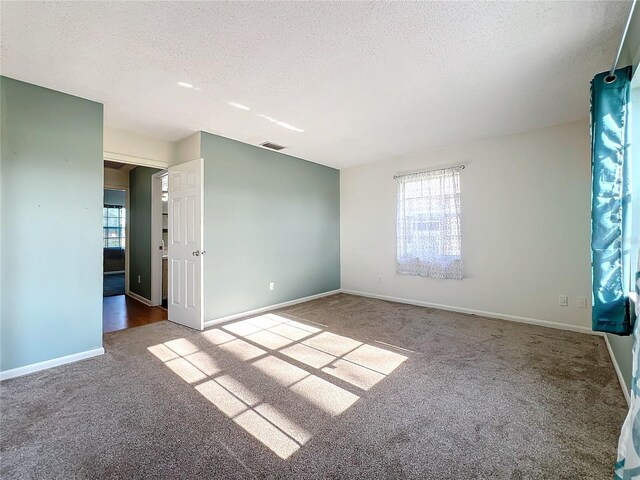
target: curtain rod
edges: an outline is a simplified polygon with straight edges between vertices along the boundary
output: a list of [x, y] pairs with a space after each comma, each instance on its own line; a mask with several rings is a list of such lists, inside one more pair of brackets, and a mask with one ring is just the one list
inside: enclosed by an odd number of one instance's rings
[[612, 66], [608, 76], [604, 78], [606, 83], [611, 83], [617, 79], [614, 73], [617, 66], [627, 33], [629, 28], [636, 3], [637, 0], [633, 0], [631, 6], [626, 24], [624, 29], [622, 35], [616, 54], [614, 58]]
[[393, 178], [396, 179], [406, 176], [412, 175], [420, 173], [433, 172], [442, 170], [453, 169], [465, 169], [466, 164], [461, 164], [459, 165], [455, 165], [431, 169], [427, 169], [419, 170], [403, 173], [399, 173], [398, 175], [394, 175]]

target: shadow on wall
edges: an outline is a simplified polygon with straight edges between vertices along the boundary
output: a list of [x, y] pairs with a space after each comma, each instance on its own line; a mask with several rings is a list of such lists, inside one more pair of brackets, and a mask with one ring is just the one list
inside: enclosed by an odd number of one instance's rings
[[[406, 360], [406, 356], [323, 330], [278, 314], [266, 314], [205, 331], [189, 340], [180, 338], [147, 348], [172, 371], [190, 384], [222, 413], [281, 458], [287, 459], [310, 439], [325, 419], [340, 415], [360, 399], [359, 392], [367, 391], [384, 379]], [[342, 387], [335, 384], [345, 382]]]

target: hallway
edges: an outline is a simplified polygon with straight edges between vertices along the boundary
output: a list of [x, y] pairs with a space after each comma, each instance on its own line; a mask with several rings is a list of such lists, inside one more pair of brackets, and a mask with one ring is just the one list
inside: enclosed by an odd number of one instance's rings
[[108, 333], [167, 320], [167, 311], [159, 307], [151, 307], [125, 295], [116, 295], [118, 296], [104, 297], [103, 302], [103, 333]]
[[103, 274], [103, 297], [115, 296], [119, 296], [124, 295], [125, 291], [125, 272], [119, 273]]

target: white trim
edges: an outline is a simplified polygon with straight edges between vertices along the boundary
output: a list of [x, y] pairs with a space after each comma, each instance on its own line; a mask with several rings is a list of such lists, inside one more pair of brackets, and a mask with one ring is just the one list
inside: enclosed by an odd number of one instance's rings
[[226, 316], [215, 319], [204, 321], [204, 327], [205, 329], [209, 327], [233, 320], [281, 308], [302, 303], [324, 297], [336, 294], [341, 293], [340, 289], [296, 299], [252, 310]]
[[618, 379], [621, 388], [627, 403], [630, 404], [630, 400], [629, 389], [622, 374], [606, 334], [599, 332], [593, 331], [589, 328], [567, 324], [557, 323], [542, 320], [483, 311], [472, 309], [450, 306], [383, 295], [362, 292], [345, 289], [340, 289], [342, 293], [371, 298], [407, 304], [444, 310], [477, 315], [486, 317], [512, 321], [540, 326], [589, 334], [603, 337]]
[[127, 185], [126, 194], [126, 213], [125, 240], [125, 292], [129, 294], [130, 284], [130, 227], [131, 223], [130, 200], [130, 190]]
[[340, 289], [342, 293], [371, 298], [438, 309], [457, 312], [477, 315], [486, 317], [512, 321], [552, 328], [589, 334], [603, 337], [618, 379], [625, 398], [628, 405], [630, 402], [629, 389], [624, 379], [606, 334], [594, 331], [587, 327], [551, 322], [543, 320], [529, 318], [483, 311], [478, 310], [432, 303], [428, 302], [412, 300], [402, 298], [343, 289]]
[[162, 177], [168, 175], [168, 170], [163, 170], [152, 175], [151, 212], [151, 240], [150, 244], [151, 254], [151, 305], [157, 306], [162, 304], [162, 256], [164, 252], [160, 248], [162, 241], [163, 227], [162, 208]]
[[169, 167], [168, 162], [161, 161], [142, 157], [138, 157], [114, 152], [103, 151], [103, 159], [109, 161], [113, 161], [121, 163], [129, 164], [137, 166], [142, 166], [165, 169]]
[[104, 354], [105, 352], [103, 347], [97, 348], [78, 353], [52, 359], [0, 372], [0, 381], [25, 375], [47, 369], [85, 359]]
[[126, 295], [148, 306], [153, 306], [150, 300], [135, 293], [127, 290]]
[[552, 322], [544, 320], [530, 318], [511, 315], [452, 306], [408, 299], [384, 295], [356, 291], [345, 289], [341, 289], [342, 293], [401, 303], [438, 309], [499, 319], [506, 320], [552, 328], [602, 336], [601, 332], [594, 332], [588, 327]]
[[605, 342], [618, 379], [627, 403], [630, 406], [630, 398], [629, 389], [623, 376], [620, 369], [613, 351], [607, 335], [604, 335]]

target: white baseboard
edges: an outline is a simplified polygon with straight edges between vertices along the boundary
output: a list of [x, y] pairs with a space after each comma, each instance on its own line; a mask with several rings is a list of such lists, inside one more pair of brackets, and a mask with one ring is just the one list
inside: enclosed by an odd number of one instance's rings
[[486, 317], [512, 321], [564, 330], [566, 330], [595, 335], [603, 335], [599, 332], [593, 332], [590, 328], [581, 326], [552, 322], [544, 320], [530, 318], [466, 308], [433, 303], [390, 296], [364, 292], [342, 289], [342, 293], [401, 303], [438, 309], [443, 310], [476, 315]]
[[152, 302], [150, 300], [135, 293], [129, 291], [125, 293], [128, 296], [148, 306], [153, 306]]
[[253, 315], [255, 315], [269, 311], [297, 304], [332, 295], [342, 292], [338, 289], [306, 297], [295, 299], [293, 300], [256, 309], [205, 321], [203, 326], [206, 328], [233, 320]]
[[85, 359], [104, 354], [105, 352], [103, 347], [97, 348], [78, 353], [52, 359], [0, 372], [0, 381], [25, 375], [47, 369]]
[[610, 343], [606, 334], [605, 333], [604, 338], [605, 342], [618, 379], [627, 403], [629, 406], [630, 402], [630, 398], [629, 389], [623, 376], [620, 369]]
[[356, 291], [345, 289], [341, 289], [342, 293], [414, 305], [440, 309], [444, 310], [477, 315], [487, 317], [513, 321], [547, 327], [584, 333], [603, 337], [606, 345], [624, 396], [628, 405], [630, 401], [629, 389], [623, 377], [616, 359], [608, 339], [607, 335], [601, 332], [594, 332], [590, 328], [546, 321], [542, 320], [483, 311], [472, 309], [457, 307], [395, 297], [370, 293]]
[[121, 271], [115, 271], [103, 272], [103, 275], [109, 275], [122, 274], [126, 272], [123, 270]]

